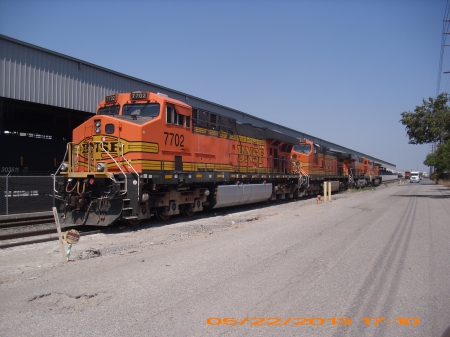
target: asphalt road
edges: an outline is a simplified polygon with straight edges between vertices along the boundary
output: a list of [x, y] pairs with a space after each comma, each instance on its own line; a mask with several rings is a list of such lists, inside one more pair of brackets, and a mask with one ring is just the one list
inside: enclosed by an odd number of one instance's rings
[[[293, 202], [271, 207], [255, 220], [232, 226], [227, 230], [217, 231], [158, 246], [146, 246], [152, 235], [151, 229], [136, 234], [135, 240], [140, 240], [142, 248], [132, 254], [117, 254], [56, 266], [39, 271], [38, 278], [31, 281], [27, 272], [10, 282], [0, 283], [0, 336], [281, 336], [440, 336], [450, 324], [450, 190], [425, 180], [418, 184], [410, 184], [345, 195], [329, 203], [303, 205]], [[38, 244], [52, 254], [60, 256], [60, 252], [43, 244]], [[222, 218], [210, 218], [211, 227], [220, 225]], [[108, 237], [101, 240], [108, 245]]]

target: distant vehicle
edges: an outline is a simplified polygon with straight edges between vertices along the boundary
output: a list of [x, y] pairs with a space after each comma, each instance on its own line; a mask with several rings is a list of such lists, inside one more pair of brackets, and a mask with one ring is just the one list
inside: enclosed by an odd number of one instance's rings
[[423, 172], [421, 171], [417, 172], [419, 173], [419, 179], [422, 180], [423, 178]]
[[428, 175], [425, 171], [423, 174], [423, 178], [428, 178]]
[[412, 172], [406, 171], [405, 174], [405, 179], [410, 179], [411, 173]]
[[420, 178], [419, 173], [420, 172], [414, 171], [412, 173], [411, 171], [410, 177], [410, 181], [411, 183], [415, 182], [419, 183], [420, 182]]

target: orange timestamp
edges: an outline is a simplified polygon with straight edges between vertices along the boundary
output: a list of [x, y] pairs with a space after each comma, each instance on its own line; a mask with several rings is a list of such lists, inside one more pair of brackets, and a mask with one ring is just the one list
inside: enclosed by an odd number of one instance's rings
[[[206, 324], [213, 326], [218, 326], [222, 325], [227, 326], [245, 325], [256, 326], [321, 326], [325, 325], [340, 326], [349, 326], [353, 324], [353, 320], [348, 317], [331, 317], [327, 318], [321, 317], [289, 317], [285, 318], [275, 317], [246, 317], [238, 320], [236, 317], [210, 317], [206, 319]], [[398, 317], [394, 318], [380, 317], [364, 317], [358, 320], [368, 326], [377, 326], [383, 324], [390, 326], [396, 325], [401, 326], [415, 326], [420, 323], [420, 319], [416, 317]]]

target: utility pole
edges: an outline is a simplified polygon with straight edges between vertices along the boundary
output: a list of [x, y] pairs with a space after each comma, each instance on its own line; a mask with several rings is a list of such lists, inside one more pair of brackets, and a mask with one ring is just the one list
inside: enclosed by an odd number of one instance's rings
[[[436, 94], [436, 98], [439, 95], [441, 78], [442, 67], [444, 52], [444, 47], [449, 46], [450, 46], [449, 44], [445, 44], [447, 35], [450, 35], [450, 31], [444, 31], [449, 27], [450, 19], [444, 19], [443, 33], [441, 45], [440, 60], [439, 64], [438, 79]], [[445, 71], [444, 74], [449, 74], [450, 72], [450, 71]]]

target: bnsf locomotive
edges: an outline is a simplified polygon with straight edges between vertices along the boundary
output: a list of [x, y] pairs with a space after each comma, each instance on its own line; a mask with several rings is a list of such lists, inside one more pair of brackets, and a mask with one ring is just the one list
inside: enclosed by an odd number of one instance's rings
[[190, 216], [206, 207], [215, 208], [274, 199], [294, 198], [298, 195], [301, 185], [299, 175], [293, 173], [290, 158], [292, 147], [299, 140], [269, 129], [257, 128], [208, 111], [197, 109], [161, 94], [146, 92], [132, 92], [108, 96], [98, 106], [97, 114], [74, 130], [72, 142], [68, 144], [66, 158], [56, 178], [56, 188], [59, 214], [69, 223], [96, 225], [109, 225], [117, 220], [125, 220], [132, 223], [155, 216], [165, 219], [180, 212]]
[[291, 158], [294, 166], [300, 164], [300, 173], [306, 181], [305, 194], [309, 194], [320, 193], [323, 185], [323, 181], [330, 181], [331, 185], [332, 191], [343, 190], [349, 187], [358, 187], [379, 185], [382, 181], [379, 171], [381, 166], [376, 164], [371, 160], [364, 157], [357, 157], [353, 155], [327, 148], [323, 148], [317, 144], [305, 139], [299, 139], [299, 143], [293, 147]]
[[[308, 194], [316, 194], [325, 180], [332, 181], [334, 190], [347, 188], [348, 184], [354, 181], [351, 170], [356, 170], [356, 161], [326, 151], [308, 141], [295, 138], [267, 128], [258, 128], [212, 112], [195, 108], [165, 95], [146, 92], [134, 92], [109, 95], [99, 105], [96, 115], [82, 124], [73, 131], [73, 141], [68, 144], [65, 159], [55, 177], [55, 185], [57, 208], [62, 220], [67, 223], [106, 226], [120, 220], [134, 224], [154, 216], [164, 220], [180, 213], [190, 216], [206, 207], [215, 208], [280, 199], [291, 199]], [[357, 179], [367, 179], [368, 170], [362, 172], [359, 168]]]

